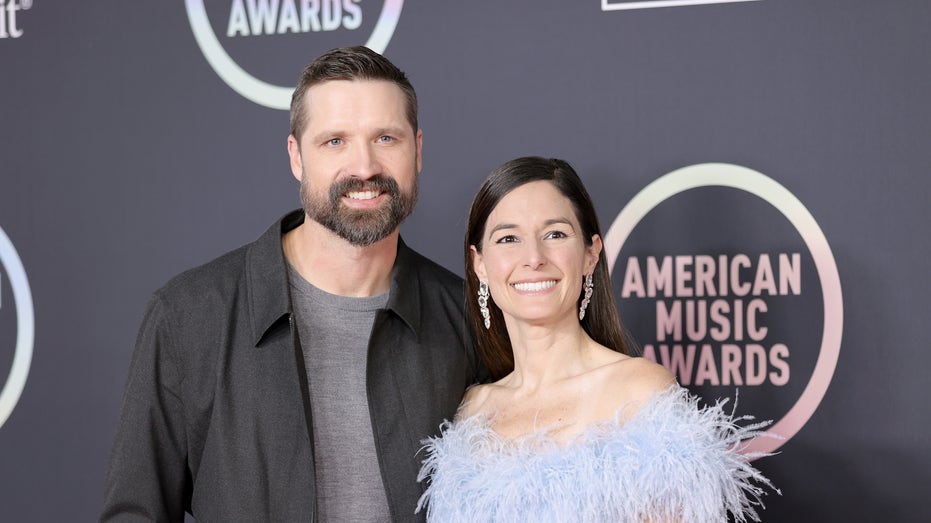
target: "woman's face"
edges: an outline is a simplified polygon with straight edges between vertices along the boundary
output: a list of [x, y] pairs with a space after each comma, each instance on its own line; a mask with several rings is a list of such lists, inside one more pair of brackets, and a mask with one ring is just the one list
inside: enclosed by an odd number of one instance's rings
[[594, 269], [602, 247], [601, 240], [597, 235], [592, 238], [592, 246], [587, 246], [571, 202], [548, 181], [536, 181], [520, 186], [504, 196], [488, 217], [482, 239], [483, 250], [480, 254], [472, 245], [473, 267], [477, 276], [488, 283], [492, 299], [509, 321], [515, 320], [542, 325], [563, 320], [570, 315], [578, 318], [577, 303], [581, 292], [583, 277]]

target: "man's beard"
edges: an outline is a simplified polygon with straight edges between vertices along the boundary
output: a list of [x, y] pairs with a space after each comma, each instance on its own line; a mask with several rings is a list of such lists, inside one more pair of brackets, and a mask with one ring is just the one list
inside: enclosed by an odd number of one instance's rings
[[[338, 180], [332, 184], [326, 197], [312, 194], [305, 173], [302, 177], [301, 188], [301, 197], [304, 210], [308, 217], [319, 223], [353, 245], [363, 247], [371, 245], [383, 239], [393, 232], [412, 211], [417, 199], [417, 183], [416, 176], [410, 193], [403, 193], [394, 179], [380, 175], [363, 180], [356, 178], [345, 178]], [[388, 197], [386, 203], [372, 209], [353, 209], [344, 205], [341, 200], [346, 193], [353, 191], [375, 191], [383, 193]]]

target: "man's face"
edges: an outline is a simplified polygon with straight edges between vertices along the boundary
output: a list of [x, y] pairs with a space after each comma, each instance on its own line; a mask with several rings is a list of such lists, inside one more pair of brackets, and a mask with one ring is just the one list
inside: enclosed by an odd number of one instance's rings
[[422, 134], [412, 128], [406, 117], [406, 100], [400, 88], [388, 81], [337, 81], [322, 82], [309, 88], [305, 97], [306, 125], [299, 142], [293, 135], [287, 140], [292, 172], [301, 183], [301, 197], [306, 215], [355, 246], [368, 246], [390, 235], [412, 211], [417, 197], [417, 177], [421, 168]]

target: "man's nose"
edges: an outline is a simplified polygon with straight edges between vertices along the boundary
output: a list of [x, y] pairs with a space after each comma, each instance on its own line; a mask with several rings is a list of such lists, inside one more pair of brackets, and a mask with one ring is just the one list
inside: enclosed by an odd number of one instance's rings
[[372, 145], [367, 143], [358, 143], [351, 151], [351, 158], [348, 170], [351, 176], [363, 179], [367, 179], [381, 173], [381, 167]]

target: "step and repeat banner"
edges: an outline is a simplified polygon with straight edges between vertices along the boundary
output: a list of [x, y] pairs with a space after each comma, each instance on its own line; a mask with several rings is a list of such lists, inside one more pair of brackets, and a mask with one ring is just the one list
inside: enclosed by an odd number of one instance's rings
[[564, 158], [577, 169], [595, 199], [621, 315], [644, 356], [667, 366], [687, 386], [708, 400], [737, 397], [737, 411], [773, 421], [774, 438], [749, 441], [751, 449], [777, 453], [756, 463], [783, 492], [766, 498], [763, 522], [931, 521], [931, 421], [928, 341], [931, 171], [931, 3], [924, 0], [613, 0], [454, 2], [386, 0], [188, 0], [180, 2], [0, 0], [0, 521], [92, 521], [101, 507], [104, 475], [136, 333], [149, 295], [172, 276], [258, 237], [276, 218], [301, 205], [286, 153], [290, 92], [303, 65], [331, 47], [363, 44], [383, 53], [407, 72], [419, 94], [425, 158], [418, 207], [401, 229], [408, 243], [460, 275], [465, 216], [475, 190], [490, 169], [515, 156], [536, 155]]

